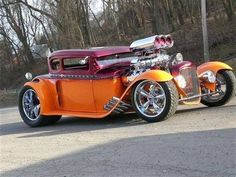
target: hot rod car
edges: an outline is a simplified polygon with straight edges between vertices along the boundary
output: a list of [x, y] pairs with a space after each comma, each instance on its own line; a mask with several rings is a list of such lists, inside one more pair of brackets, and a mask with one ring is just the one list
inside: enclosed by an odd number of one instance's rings
[[226, 104], [235, 94], [236, 81], [231, 67], [224, 63], [220, 62], [208, 62], [196, 67], [191, 61], [183, 61], [183, 57], [181, 53], [170, 55], [166, 54], [166, 49], [172, 47], [174, 43], [171, 35], [157, 35], [135, 41], [129, 46], [103, 47], [84, 49], [79, 49], [61, 50], [53, 52], [48, 59], [49, 74], [39, 76], [32, 78], [31, 74], [27, 72], [26, 76], [30, 81], [26, 83], [19, 94], [19, 100], [18, 104], [20, 114], [24, 122], [30, 126], [34, 127], [53, 123], [59, 120], [62, 115], [91, 118], [103, 118], [111, 114], [127, 113], [135, 111], [141, 118], [149, 122], [155, 122], [165, 120], [175, 113], [178, 104], [196, 104], [201, 103], [207, 106], [220, 106]]

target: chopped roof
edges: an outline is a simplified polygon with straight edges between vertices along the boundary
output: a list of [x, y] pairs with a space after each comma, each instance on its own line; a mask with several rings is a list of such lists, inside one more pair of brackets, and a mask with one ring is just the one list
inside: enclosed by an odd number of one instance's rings
[[126, 53], [131, 52], [129, 46], [114, 46], [112, 47], [98, 47], [86, 49], [73, 49], [59, 50], [54, 52], [49, 56], [52, 57], [71, 57], [84, 56], [88, 56], [99, 57], [111, 55], [121, 53]]

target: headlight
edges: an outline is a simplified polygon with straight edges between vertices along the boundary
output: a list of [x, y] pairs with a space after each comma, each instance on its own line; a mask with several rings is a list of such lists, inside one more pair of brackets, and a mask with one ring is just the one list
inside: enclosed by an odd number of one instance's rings
[[30, 81], [31, 80], [33, 79], [33, 75], [30, 73], [28, 71], [25, 75], [25, 78]]
[[205, 72], [200, 75], [199, 78], [204, 81], [210, 83], [215, 83], [216, 79], [215, 74], [211, 71], [209, 70]]
[[181, 75], [179, 75], [174, 78], [175, 80], [178, 84], [180, 88], [184, 89], [187, 85], [185, 78]]

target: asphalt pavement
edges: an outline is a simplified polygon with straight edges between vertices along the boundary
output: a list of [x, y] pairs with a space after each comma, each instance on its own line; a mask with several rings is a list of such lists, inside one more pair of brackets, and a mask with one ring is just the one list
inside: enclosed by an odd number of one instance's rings
[[170, 177], [236, 177], [236, 98], [228, 104], [224, 106], [215, 108], [208, 108], [202, 105], [194, 106], [180, 106], [176, 114], [166, 121], [151, 124], [143, 121], [133, 114], [111, 116], [105, 119], [96, 120], [67, 117], [62, 118], [57, 124], [49, 126], [37, 128], [31, 128], [26, 125], [21, 120], [16, 107], [0, 109], [0, 176], [39, 177], [68, 177], [72, 176], [99, 177], [114, 177], [119, 176], [126, 177], [147, 177], [151, 176]]

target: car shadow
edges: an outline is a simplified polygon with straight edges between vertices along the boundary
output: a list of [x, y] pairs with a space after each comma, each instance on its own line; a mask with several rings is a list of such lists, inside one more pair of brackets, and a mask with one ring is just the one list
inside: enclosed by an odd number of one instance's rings
[[189, 112], [193, 112], [206, 111], [214, 109], [220, 109], [231, 108], [235, 108], [236, 111], [236, 105], [224, 105], [226, 106], [213, 107], [209, 107], [205, 106], [201, 107], [196, 107], [183, 109], [177, 110], [176, 114], [179, 114]]
[[[129, 127], [138, 126], [144, 124], [149, 124], [141, 119], [134, 113], [128, 114], [111, 115], [105, 118], [101, 119], [82, 118], [72, 117], [63, 117], [60, 121], [55, 124], [47, 126], [41, 127], [32, 128], [26, 125], [22, 122], [8, 123], [0, 125], [0, 136], [10, 135], [15, 134], [26, 134], [16, 137], [19, 138], [28, 138], [33, 137], [50, 136], [60, 134], [67, 134], [76, 132], [97, 131], [95, 130], [112, 129], [116, 128]], [[199, 108], [189, 108], [178, 110], [172, 119], [166, 121], [175, 121], [178, 117], [193, 112], [201, 111], [202, 112], [217, 108], [201, 107]], [[223, 110], [227, 108], [234, 108], [236, 111], [236, 105], [227, 105], [225, 106], [219, 107], [216, 109], [221, 109]], [[165, 125], [165, 121], [161, 123], [163, 123], [163, 127]], [[161, 122], [157, 122], [157, 124], [159, 123]]]
[[[236, 129], [223, 129], [221, 130], [214, 130], [168, 134], [158, 135], [142, 136], [125, 138], [93, 146], [89, 146], [83, 149], [72, 151], [73, 147], [69, 146], [70, 142], [62, 142], [63, 146], [68, 146], [67, 153], [55, 157], [50, 155], [43, 160], [36, 163], [32, 163], [27, 165], [23, 164], [18, 168], [7, 171], [3, 171], [1, 174], [2, 177], [19, 176], [29, 177], [34, 176], [42, 176], [46, 177], [53, 176], [95, 176], [99, 177], [110, 176], [133, 176], [137, 177], [150, 176], [186, 177], [187, 176], [226, 176], [231, 177], [235, 176], [235, 158], [236, 156], [234, 147], [235, 133]], [[14, 156], [12, 153], [9, 157], [9, 164], [18, 160], [11, 158], [22, 157], [33, 160], [39, 155], [32, 156], [31, 152], [21, 152], [25, 154]]]
[[40, 136], [49, 136], [57, 134], [64, 134], [76, 132], [80, 132], [97, 130], [104, 129], [117, 128], [130, 126], [134, 126], [142, 124], [145, 124], [146, 122], [140, 119], [135, 115], [137, 114], [124, 114], [122, 115], [112, 115], [102, 119], [81, 118], [75, 117], [64, 117], [59, 121], [55, 124], [41, 127], [32, 128], [26, 125], [22, 122], [9, 123], [3, 124], [0, 125], [0, 136], [8, 135], [13, 134], [27, 134], [27, 135], [19, 137], [22, 138]]

